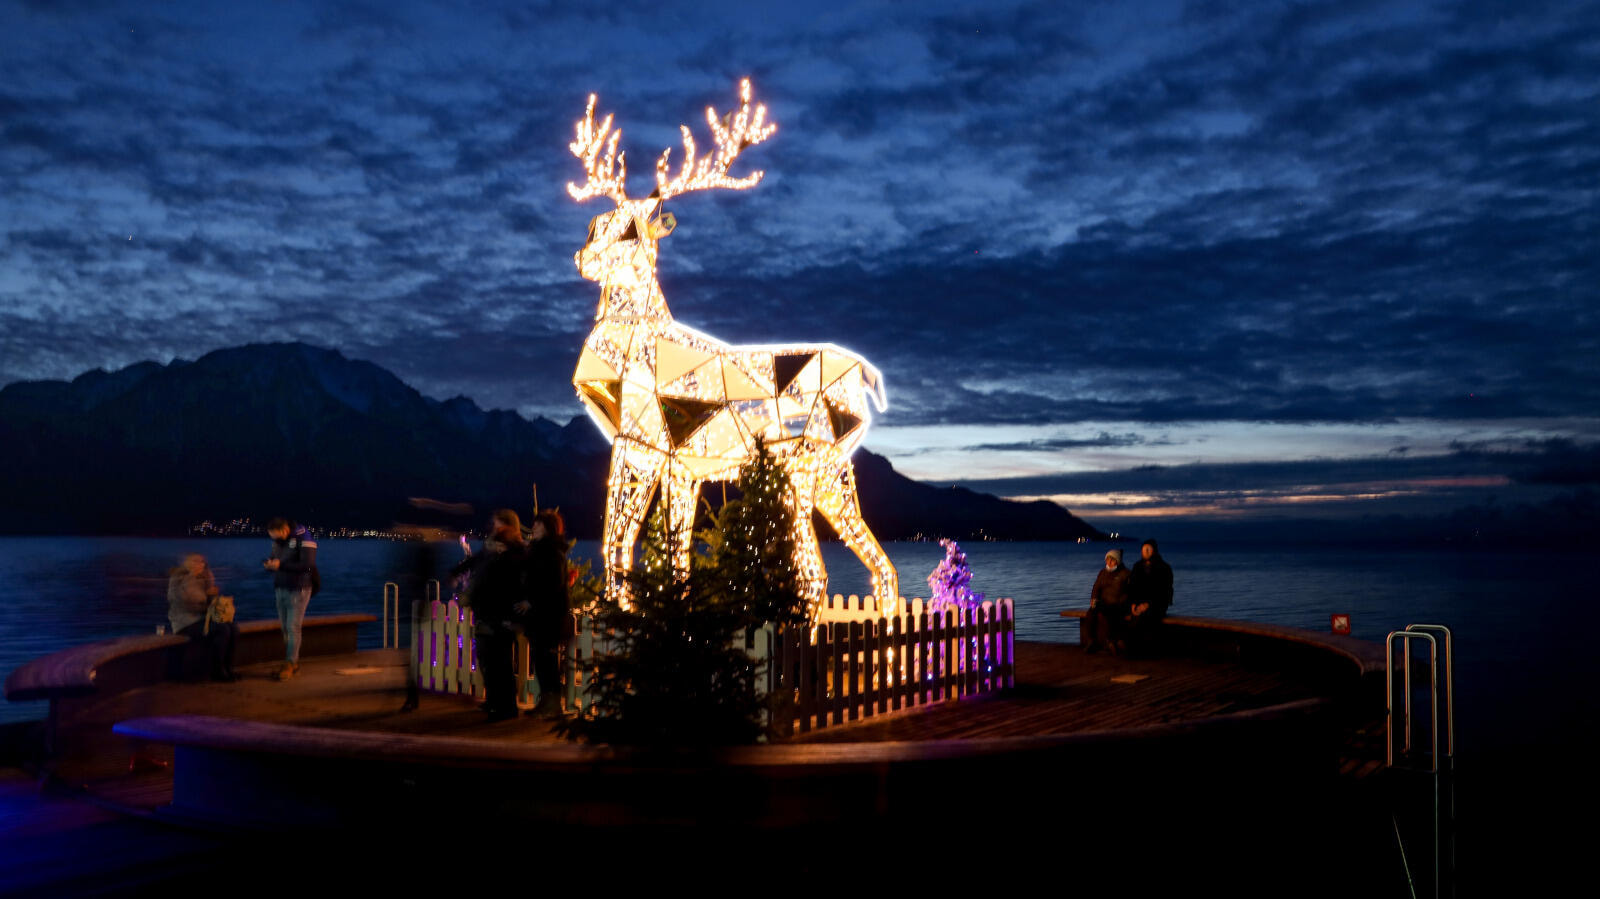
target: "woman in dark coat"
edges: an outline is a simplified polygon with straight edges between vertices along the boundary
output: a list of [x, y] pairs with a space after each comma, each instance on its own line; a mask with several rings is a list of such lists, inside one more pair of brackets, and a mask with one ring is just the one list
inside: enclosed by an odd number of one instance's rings
[[491, 519], [489, 540], [496, 541], [502, 548], [497, 552], [487, 552], [473, 576], [470, 594], [475, 624], [478, 664], [484, 680], [486, 700], [483, 708], [492, 722], [517, 716], [515, 674], [513, 658], [517, 633], [515, 627], [519, 606], [527, 605], [527, 548], [522, 539], [520, 520], [512, 509], [496, 510]]
[[519, 621], [523, 626], [529, 645], [532, 667], [538, 682], [541, 697], [531, 714], [542, 716], [558, 716], [561, 712], [560, 650], [571, 635], [571, 624], [566, 557], [568, 546], [563, 520], [556, 510], [538, 512], [531, 526], [531, 538], [527, 560], [528, 593], [526, 601], [518, 606]]
[[1128, 587], [1129, 571], [1122, 566], [1122, 549], [1112, 549], [1105, 554], [1105, 567], [1100, 570], [1091, 591], [1090, 608], [1081, 624], [1086, 640], [1086, 652], [1092, 653], [1104, 648], [1110, 648], [1115, 654], [1126, 650], [1126, 632], [1129, 603]]

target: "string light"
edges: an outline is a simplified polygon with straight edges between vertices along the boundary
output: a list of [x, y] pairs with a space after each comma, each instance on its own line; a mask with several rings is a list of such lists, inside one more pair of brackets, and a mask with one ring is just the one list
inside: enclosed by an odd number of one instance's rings
[[722, 118], [709, 106], [705, 114], [715, 148], [710, 156], [699, 156], [689, 127], [680, 125], [685, 150], [678, 174], [670, 176], [670, 149], [657, 160], [655, 190], [645, 198], [626, 197], [626, 165], [613, 115], [596, 124], [594, 94], [569, 149], [585, 164], [586, 182], [568, 184], [569, 194], [578, 201], [606, 195], [617, 207], [592, 219], [587, 244], [574, 256], [581, 275], [602, 287], [594, 328], [586, 340], [572, 381], [591, 418], [613, 444], [602, 546], [610, 591], [620, 591], [650, 499], [658, 493], [672, 534], [673, 567], [687, 573], [692, 525], [700, 488], [705, 482], [733, 482], [761, 439], [782, 465], [792, 485], [788, 500], [795, 520], [795, 561], [806, 597], [814, 609], [826, 596], [827, 577], [811, 516], [819, 511], [868, 569], [884, 615], [899, 613], [898, 574], [861, 515], [851, 455], [887, 401], [880, 372], [860, 356], [831, 343], [735, 346], [672, 320], [656, 276], [659, 240], [671, 233], [677, 222], [661, 207], [667, 199], [701, 189], [747, 190], [761, 181], [762, 170], [737, 179], [727, 172], [742, 150], [767, 140], [776, 130], [763, 105], [752, 107], [750, 81], [739, 83], [740, 107]]

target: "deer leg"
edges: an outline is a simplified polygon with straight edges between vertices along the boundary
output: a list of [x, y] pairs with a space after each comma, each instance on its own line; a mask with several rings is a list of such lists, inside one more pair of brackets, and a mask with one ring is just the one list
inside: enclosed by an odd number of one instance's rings
[[815, 496], [818, 510], [872, 574], [874, 591], [879, 600], [880, 615], [892, 617], [901, 611], [897, 572], [886, 553], [868, 528], [861, 514], [852, 467], [843, 459], [836, 467], [823, 469]]
[[668, 537], [673, 568], [679, 577], [687, 577], [690, 569], [693, 528], [701, 482], [692, 476], [681, 465], [669, 465], [667, 476], [663, 479], [665, 524]]
[[623, 597], [625, 577], [632, 567], [635, 544], [649, 503], [668, 461], [664, 453], [626, 438], [619, 438], [614, 442], [609, 474], [602, 551], [607, 578], [607, 594], [615, 598]]
[[815, 610], [826, 600], [827, 574], [812, 519], [814, 477], [790, 471], [791, 483], [795, 492], [793, 537], [796, 545], [796, 559], [801, 589], [810, 609]]

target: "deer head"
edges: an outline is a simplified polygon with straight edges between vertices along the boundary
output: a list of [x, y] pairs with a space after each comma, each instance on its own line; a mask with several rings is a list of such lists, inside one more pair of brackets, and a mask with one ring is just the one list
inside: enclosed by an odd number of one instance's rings
[[688, 126], [680, 126], [684, 145], [684, 158], [678, 175], [669, 178], [670, 147], [663, 152], [656, 165], [656, 188], [644, 199], [631, 199], [627, 197], [625, 153], [618, 153], [621, 129], [613, 129], [613, 115], [595, 123], [596, 95], [590, 95], [585, 118], [577, 123], [575, 140], [569, 145], [571, 152], [584, 162], [587, 178], [585, 184], [568, 183], [568, 192], [579, 202], [602, 194], [615, 202], [615, 209], [592, 218], [585, 246], [574, 257], [581, 276], [602, 284], [602, 314], [610, 295], [619, 290], [631, 297], [654, 285], [658, 242], [675, 228], [674, 216], [662, 211], [665, 200], [692, 191], [716, 188], [745, 189], [758, 184], [764, 173], [758, 170], [743, 178], [730, 177], [727, 170], [743, 149], [766, 140], [777, 128], [766, 121], [765, 106], [751, 107], [751, 85], [747, 78], [740, 83], [741, 107], [720, 118], [710, 106], [705, 113], [717, 147], [713, 156], [697, 157], [694, 139]]

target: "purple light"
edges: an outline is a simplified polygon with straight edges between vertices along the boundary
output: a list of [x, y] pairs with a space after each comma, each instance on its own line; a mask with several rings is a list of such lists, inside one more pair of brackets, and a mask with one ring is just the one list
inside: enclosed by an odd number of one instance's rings
[[946, 550], [946, 556], [928, 577], [927, 582], [931, 592], [927, 607], [932, 610], [955, 609], [974, 609], [984, 601], [984, 595], [972, 592], [968, 586], [973, 575], [966, 561], [966, 556], [955, 541], [941, 538], [940, 543]]

